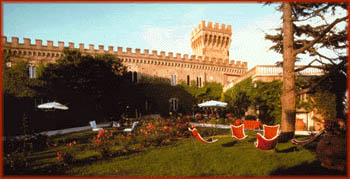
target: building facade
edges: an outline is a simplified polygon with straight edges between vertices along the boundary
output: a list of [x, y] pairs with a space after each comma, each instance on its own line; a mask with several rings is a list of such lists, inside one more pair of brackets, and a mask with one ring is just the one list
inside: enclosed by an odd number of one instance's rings
[[[248, 78], [251, 78], [253, 82], [258, 81], [267, 82], [271, 82], [275, 80], [282, 80], [283, 71], [282, 67], [271, 65], [259, 65], [254, 67], [241, 76], [237, 78], [229, 84], [224, 87], [224, 91], [232, 87], [242, 81]], [[317, 112], [317, 109], [307, 110], [302, 108], [296, 109], [296, 134], [308, 134], [308, 131], [318, 131], [324, 129], [322, 120], [324, 120], [322, 116]], [[306, 78], [313, 76], [319, 76], [324, 74], [323, 71], [317, 68], [307, 68], [295, 74], [297, 77]], [[307, 94], [304, 94], [297, 97], [302, 101], [306, 102], [307, 98]], [[296, 66], [296, 68], [300, 68], [304, 66]], [[254, 110], [253, 113], [257, 113]], [[314, 120], [318, 118], [320, 120]]]
[[52, 41], [48, 40], [46, 45], [43, 45], [42, 40], [36, 39], [33, 45], [30, 38], [23, 38], [23, 43], [19, 43], [19, 38], [15, 37], [11, 37], [11, 41], [7, 41], [7, 37], [3, 36], [2, 39], [3, 52], [12, 55], [13, 62], [17, 59], [24, 59], [28, 61], [33, 71], [38, 64], [43, 63], [54, 63], [59, 58], [63, 56], [62, 52], [64, 48], [74, 49], [78, 50], [84, 54], [111, 54], [116, 55], [127, 68], [128, 71], [138, 75], [132, 75], [139, 80], [142, 76], [159, 77], [171, 79], [171, 85], [175, 85], [182, 81], [189, 83], [194, 80], [200, 88], [206, 82], [219, 82], [224, 86], [230, 83], [247, 71], [247, 62], [229, 60], [228, 50], [231, 42], [231, 26], [222, 24], [220, 29], [219, 24], [215, 23], [213, 28], [212, 22], [205, 23], [203, 20], [193, 31], [191, 41], [194, 55], [183, 54], [170, 52], [160, 51], [152, 50], [144, 49], [142, 54], [141, 49], [126, 48], [125, 52], [122, 47], [118, 47], [115, 51], [113, 46], [109, 46], [107, 51], [103, 45], [99, 45], [97, 50], [91, 43], [86, 50], [85, 44], [81, 43], [77, 49], [74, 43], [70, 42], [65, 46], [64, 42], [59, 41], [58, 46], [54, 46]]
[[[236, 61], [229, 58], [229, 50], [231, 43], [232, 30], [230, 25], [228, 25], [202, 21], [191, 33], [191, 45], [194, 55], [184, 54], [169, 52], [144, 49], [142, 53], [140, 49], [127, 48], [123, 51], [123, 47], [119, 47], [115, 50], [113, 46], [108, 46], [106, 51], [104, 45], [99, 45], [97, 50], [92, 43], [85, 49], [85, 44], [81, 43], [76, 48], [74, 43], [68, 42], [67, 47], [63, 41], [58, 41], [58, 46], [54, 46], [53, 41], [48, 40], [45, 46], [42, 40], [36, 39], [33, 45], [30, 38], [23, 38], [23, 43], [19, 43], [19, 38], [15, 37], [11, 37], [11, 41], [8, 41], [7, 37], [2, 36], [2, 46], [3, 53], [11, 54], [11, 61], [6, 65], [10, 66], [18, 60], [27, 60], [29, 63], [29, 75], [32, 79], [36, 77], [36, 67], [40, 64], [55, 63], [58, 58], [63, 57], [63, 49], [65, 48], [77, 50], [84, 54], [96, 55], [97, 54], [109, 54], [116, 55], [127, 68], [127, 71], [131, 72], [133, 81], [138, 80], [144, 76], [151, 77], [160, 77], [170, 79], [171, 85], [175, 85], [182, 81], [188, 84], [192, 81], [195, 81], [198, 87], [202, 87], [205, 82], [217, 82], [222, 84], [225, 91], [246, 78], [252, 77], [253, 81], [258, 80], [268, 82], [282, 79], [282, 68], [275, 66], [257, 66], [247, 71], [247, 62]], [[312, 130], [319, 127], [313, 119], [314, 111], [305, 111], [297, 114], [297, 118], [301, 118], [306, 125], [305, 130]], [[321, 75], [322, 71], [315, 69], [308, 69], [301, 72], [300, 75], [308, 76], [309, 75]], [[173, 106], [178, 105], [175, 102]]]

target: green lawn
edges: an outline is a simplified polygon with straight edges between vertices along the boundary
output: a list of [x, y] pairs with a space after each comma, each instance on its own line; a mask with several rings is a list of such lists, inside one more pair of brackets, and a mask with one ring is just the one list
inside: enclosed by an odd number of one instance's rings
[[[114, 156], [107, 159], [103, 159], [99, 158], [99, 153], [90, 147], [91, 139], [97, 132], [85, 131], [52, 138], [51, 140], [57, 142], [71, 141], [76, 140], [78, 144], [74, 146], [74, 158], [77, 162], [68, 166], [62, 167], [62, 161], [56, 159], [57, 151], [64, 151], [67, 147], [63, 144], [56, 147], [51, 147], [44, 151], [32, 153], [28, 158], [30, 166], [26, 174], [33, 175], [54, 175], [77, 176], [261, 176], [284, 175], [338, 175], [339, 173], [321, 167], [314, 152], [315, 148], [315, 143], [307, 147], [296, 147], [289, 143], [278, 143], [276, 150], [269, 151], [265, 151], [255, 148], [254, 143], [256, 133], [251, 131], [246, 132], [250, 136], [242, 141], [235, 140], [228, 136], [219, 138], [218, 142], [211, 144], [204, 144], [192, 138], [187, 138], [176, 141], [169, 145], [157, 147], [149, 147], [138, 150], [138, 144], [132, 144], [130, 152]], [[121, 150], [120, 146], [117, 145], [112, 148], [116, 151]]]

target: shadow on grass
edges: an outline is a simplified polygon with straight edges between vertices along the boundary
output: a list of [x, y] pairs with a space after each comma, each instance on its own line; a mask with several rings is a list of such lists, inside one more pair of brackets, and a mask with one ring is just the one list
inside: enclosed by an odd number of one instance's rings
[[299, 149], [295, 146], [293, 147], [291, 147], [286, 149], [280, 150], [276, 148], [275, 151], [277, 153], [286, 153], [299, 151], [301, 149]]
[[306, 163], [306, 162], [299, 165], [288, 168], [279, 168], [274, 171], [273, 171], [269, 174], [272, 176], [285, 175], [289, 176], [288, 175], [296, 176], [294, 175], [304, 175], [306, 176], [315, 175], [319, 176], [324, 175], [328, 176], [332, 175], [339, 176], [346, 176], [346, 172], [345, 171], [343, 172], [335, 170], [332, 170], [322, 167], [320, 161], [315, 161], [311, 163]]
[[230, 142], [222, 144], [223, 147], [230, 147], [234, 146], [237, 142], [238, 141], [234, 141]]
[[251, 143], [252, 143], [256, 141], [256, 138], [252, 138], [247, 141]]

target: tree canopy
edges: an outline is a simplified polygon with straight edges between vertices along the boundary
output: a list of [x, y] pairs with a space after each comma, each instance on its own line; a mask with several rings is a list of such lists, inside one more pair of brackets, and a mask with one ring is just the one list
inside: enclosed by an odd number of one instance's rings
[[4, 94], [9, 95], [11, 95], [18, 98], [23, 98], [27, 97], [31, 98], [38, 95], [38, 92], [34, 89], [42, 85], [39, 81], [35, 79], [31, 79], [28, 74], [28, 66], [29, 66], [28, 62], [24, 61], [19, 61], [15, 63], [10, 67], [8, 67], [6, 63], [11, 61], [11, 56], [7, 54], [3, 54], [3, 90]]
[[[286, 2], [281, 4], [280, 9], [283, 13], [283, 27], [276, 28], [277, 34], [267, 34], [265, 38], [275, 43], [271, 48], [277, 52], [283, 54], [283, 62], [279, 62], [283, 65], [283, 81], [281, 103], [282, 101], [282, 123], [281, 128], [282, 134], [281, 141], [287, 141], [294, 136], [296, 107], [296, 99], [297, 93], [301, 94], [309, 92], [326, 80], [330, 78], [331, 74], [336, 72], [336, 70], [341, 71], [346, 79], [347, 39], [347, 34], [346, 23], [348, 18], [347, 7], [347, 3], [292, 3]], [[295, 73], [311, 67], [321, 69], [326, 73], [323, 77], [309, 83], [306, 87], [297, 91], [295, 84]], [[313, 59], [309, 64], [302, 68], [295, 69], [295, 61], [305, 60], [306, 56]], [[337, 94], [342, 98], [345, 94], [345, 88]]]
[[104, 115], [106, 118], [111, 115], [118, 115], [118, 103], [122, 88], [123, 80], [122, 76], [125, 72], [125, 68], [115, 56], [107, 54], [94, 56], [82, 54], [78, 51], [65, 49], [63, 52], [64, 56], [56, 61], [56, 63], [47, 65], [43, 70], [39, 79], [45, 82], [45, 86], [43, 92], [46, 97], [51, 100], [57, 100], [63, 103], [70, 104], [74, 106], [84, 106], [88, 109]]

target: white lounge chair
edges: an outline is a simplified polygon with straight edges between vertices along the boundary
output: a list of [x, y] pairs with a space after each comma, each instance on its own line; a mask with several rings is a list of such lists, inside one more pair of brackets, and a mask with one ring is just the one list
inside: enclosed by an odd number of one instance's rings
[[116, 127], [117, 128], [121, 127], [120, 123], [118, 122], [113, 121], [112, 123], [112, 127]]
[[96, 121], [91, 121], [89, 122], [91, 127], [93, 131], [98, 131], [104, 129], [102, 128], [97, 128], [96, 123]]
[[125, 132], [132, 132], [133, 130], [139, 122], [140, 121], [137, 121], [133, 122], [133, 123], [131, 128], [126, 128], [122, 131]]

